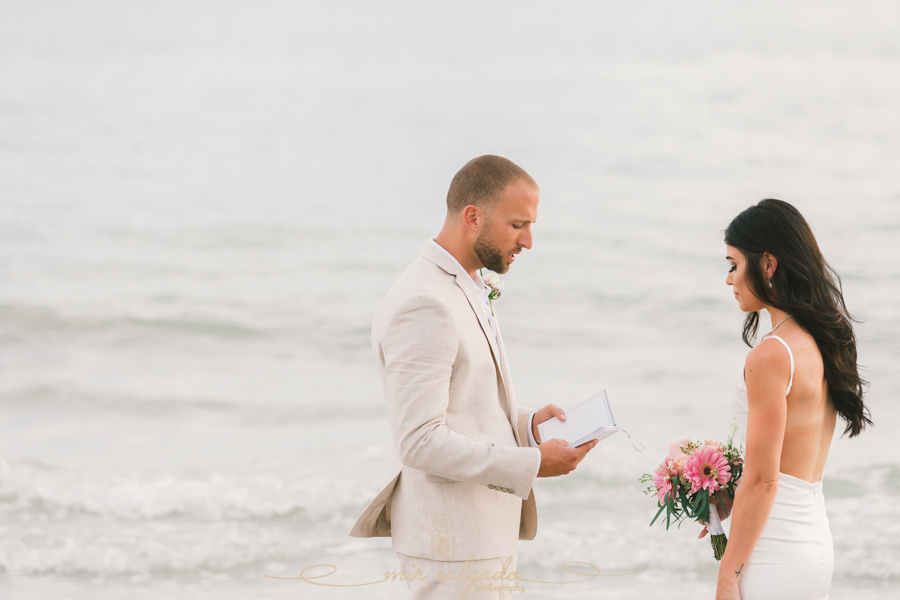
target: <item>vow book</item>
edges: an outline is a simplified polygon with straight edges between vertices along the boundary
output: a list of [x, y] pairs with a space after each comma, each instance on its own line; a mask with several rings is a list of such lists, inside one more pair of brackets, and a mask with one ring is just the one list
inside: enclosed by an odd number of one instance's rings
[[569, 441], [568, 447], [575, 447], [594, 439], [601, 440], [620, 430], [615, 423], [606, 393], [604, 389], [598, 394], [565, 411], [566, 420], [562, 421], [554, 417], [538, 425], [538, 430], [542, 442], [554, 438]]

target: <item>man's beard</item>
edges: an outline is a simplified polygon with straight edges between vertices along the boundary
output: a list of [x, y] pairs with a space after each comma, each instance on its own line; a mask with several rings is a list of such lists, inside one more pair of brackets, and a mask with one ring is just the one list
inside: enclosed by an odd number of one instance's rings
[[490, 227], [486, 223], [482, 230], [479, 234], [473, 246], [474, 252], [484, 267], [498, 274], [503, 274], [508, 271], [509, 265], [504, 259], [509, 252], [502, 251], [492, 245], [489, 237]]

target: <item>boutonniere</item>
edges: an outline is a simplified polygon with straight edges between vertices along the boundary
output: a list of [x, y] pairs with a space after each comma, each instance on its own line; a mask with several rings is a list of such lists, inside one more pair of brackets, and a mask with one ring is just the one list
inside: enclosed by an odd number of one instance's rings
[[494, 313], [492, 304], [493, 300], [498, 299], [502, 294], [501, 289], [505, 283], [505, 282], [501, 280], [498, 274], [489, 271], [489, 273], [485, 276], [482, 269], [480, 273], [484, 282], [490, 289], [489, 298], [489, 302], [491, 309], [492, 316], [495, 316]]

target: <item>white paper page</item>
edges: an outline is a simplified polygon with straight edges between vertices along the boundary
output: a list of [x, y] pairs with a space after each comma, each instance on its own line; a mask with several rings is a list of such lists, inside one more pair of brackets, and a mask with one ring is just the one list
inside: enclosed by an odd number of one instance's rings
[[570, 445], [591, 437], [602, 428], [617, 428], [610, 418], [610, 412], [607, 408], [608, 402], [604, 391], [565, 412], [566, 421], [561, 421], [554, 417], [537, 426], [542, 440], [561, 439], [568, 441]]
[[614, 426], [612, 427], [604, 428], [595, 434], [588, 437], [577, 442], [568, 444], [568, 447], [574, 447], [579, 446], [585, 443], [594, 439], [601, 440], [606, 438], [620, 430], [618, 426]]

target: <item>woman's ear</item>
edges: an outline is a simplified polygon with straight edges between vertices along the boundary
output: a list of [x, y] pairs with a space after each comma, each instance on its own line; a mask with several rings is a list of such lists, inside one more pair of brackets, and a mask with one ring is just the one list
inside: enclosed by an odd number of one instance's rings
[[778, 265], [778, 261], [776, 257], [768, 253], [763, 253], [763, 257], [762, 259], [763, 265], [762, 265], [766, 273], [769, 278], [773, 277]]

